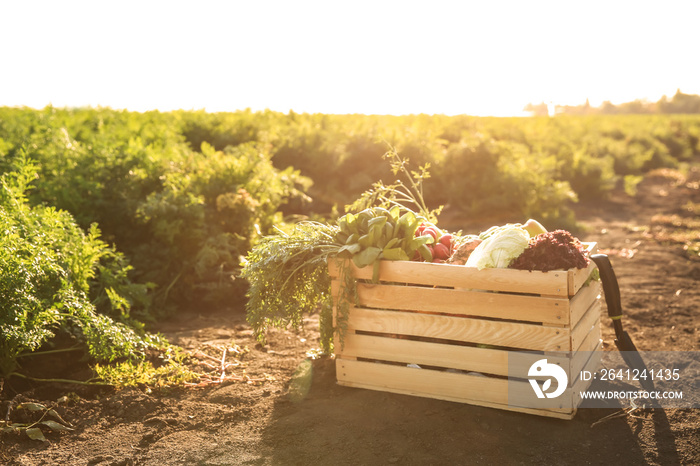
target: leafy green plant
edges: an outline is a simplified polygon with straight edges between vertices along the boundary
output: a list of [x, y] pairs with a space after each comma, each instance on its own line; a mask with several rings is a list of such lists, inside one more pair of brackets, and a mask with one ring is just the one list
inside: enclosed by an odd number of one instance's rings
[[118, 389], [130, 387], [146, 387], [153, 389], [181, 386], [198, 381], [202, 375], [188, 366], [187, 356], [176, 348], [171, 347], [162, 353], [167, 357], [164, 357], [161, 364], [157, 365], [147, 360], [125, 361], [114, 364], [97, 364], [93, 367], [96, 378]]
[[198, 298], [212, 303], [220, 303], [234, 295], [242, 293], [242, 283], [233, 279], [238, 275], [240, 262], [258, 236], [270, 229], [275, 221], [282, 221], [276, 210], [287, 199], [301, 194], [298, 188], [306, 183], [293, 168], [280, 172], [273, 167], [264, 152], [255, 144], [247, 144], [218, 151], [204, 142], [201, 154], [195, 154], [165, 175], [162, 189], [149, 194], [139, 206], [136, 213], [139, 220], [146, 228], [147, 234], [140, 243], [133, 245], [132, 249], [140, 259], [135, 259], [135, 267], [142, 271], [144, 280], [159, 283], [160, 302], [174, 301], [188, 303]]
[[504, 189], [504, 181], [499, 169], [503, 155], [496, 141], [486, 135], [480, 134], [467, 136], [447, 149], [443, 162], [434, 171], [444, 197], [444, 202], [448, 203], [456, 209], [472, 217], [479, 216], [495, 208], [503, 209], [508, 202]]
[[[0, 230], [5, 233], [0, 238], [0, 294], [3, 298], [0, 302], [0, 377], [8, 378], [14, 375], [23, 376], [19, 370], [19, 358], [37, 351], [61, 329], [74, 332], [94, 360], [111, 362], [121, 358], [133, 358], [162, 343], [157, 337], [145, 334], [138, 329], [99, 313], [89, 298], [91, 285], [97, 278], [99, 259], [107, 253], [114, 254], [99, 237], [99, 231], [93, 227], [87, 234], [77, 226], [69, 213], [44, 206], [29, 207], [26, 194], [36, 176], [36, 166], [26, 158], [21, 158], [12, 171], [4, 173], [0, 178]], [[128, 299], [118, 294], [115, 287], [109, 287], [112, 300], [126, 322], [133, 322], [124, 314], [128, 309]], [[128, 288], [128, 282], [123, 281], [117, 285], [121, 288]], [[117, 276], [123, 272], [112, 269], [110, 275]]]

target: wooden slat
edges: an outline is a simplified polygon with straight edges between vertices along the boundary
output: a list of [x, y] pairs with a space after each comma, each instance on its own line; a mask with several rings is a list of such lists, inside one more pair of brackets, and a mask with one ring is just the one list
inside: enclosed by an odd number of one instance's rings
[[456, 401], [467, 400], [481, 400], [504, 404], [508, 404], [508, 391], [507, 380], [474, 375], [457, 374], [444, 371], [436, 371], [370, 362], [338, 360], [336, 370], [338, 381], [355, 386], [359, 383], [379, 388], [401, 388], [404, 393], [415, 394], [426, 394], [430, 393], [447, 397]]
[[571, 339], [570, 331], [566, 328], [551, 327], [521, 323], [507, 322], [406, 312], [358, 308], [351, 308], [348, 328], [373, 332], [420, 336], [524, 349], [544, 351], [568, 351]]
[[600, 319], [594, 325], [582, 343], [577, 351], [573, 352], [570, 365], [570, 380], [576, 380], [579, 376], [581, 371], [587, 362], [591, 355], [591, 352], [602, 350], [602, 345], [600, 325]]
[[[461, 265], [440, 264], [410, 261], [388, 261], [382, 260], [380, 266], [380, 280], [387, 282], [486, 290], [559, 296], [573, 296], [583, 285], [595, 267], [592, 261], [586, 269], [557, 270], [546, 272], [534, 272], [510, 269], [478, 269]], [[373, 267], [358, 268], [348, 260], [349, 266], [356, 278], [368, 280], [372, 278]], [[339, 268], [336, 259], [330, 259], [328, 264], [331, 277], [338, 278]], [[587, 241], [584, 245], [587, 255], [597, 252], [597, 243]]]
[[570, 323], [573, 328], [583, 316], [600, 295], [601, 291], [601, 287], [600, 282], [592, 282], [587, 286], [580, 289], [570, 301]]
[[[570, 269], [568, 272], [568, 278], [569, 296], [574, 296], [581, 289], [588, 279], [588, 278], [596, 267], [595, 263], [590, 261], [586, 269]], [[598, 250], [597, 243], [591, 242], [583, 243], [587, 255], [595, 254]]]
[[[573, 404], [575, 408], [579, 407], [583, 401], [581, 393], [587, 390], [593, 382], [592, 376], [590, 380], [584, 380], [579, 378], [574, 385], [572, 393], [573, 399]], [[602, 351], [594, 351], [596, 352], [589, 353], [590, 357], [581, 371], [585, 370], [592, 373], [596, 371], [600, 367], [600, 363], [602, 358]]]
[[599, 328], [601, 304], [599, 300], [596, 300], [590, 307], [571, 332], [571, 345], [570, 350], [577, 351], [588, 335], [592, 330], [597, 321]]
[[587, 267], [583, 269], [572, 269], [568, 271], [568, 278], [569, 296], [573, 296], [581, 289], [588, 279], [591, 274], [596, 268], [595, 264], [591, 261]]
[[360, 283], [357, 287], [361, 306], [374, 308], [433, 312], [535, 322], [561, 324], [569, 323], [569, 299], [560, 298], [516, 295], [501, 293], [407, 286], [377, 285]]
[[335, 357], [340, 358], [352, 357], [419, 365], [432, 366], [504, 376], [508, 376], [508, 352], [484, 348], [457, 345], [360, 334], [346, 335], [343, 351]]
[[575, 349], [575, 352], [584, 352], [595, 351], [599, 349], [602, 343], [602, 335], [600, 327], [600, 318], [596, 320], [591, 329], [582, 342], [579, 347]]
[[449, 344], [401, 339], [369, 335], [354, 334], [346, 336], [343, 351], [337, 357], [344, 358], [348, 356], [420, 365], [433, 366], [505, 376], [508, 376], [508, 355], [506, 351]]
[[472, 375], [420, 369], [408, 367], [367, 362], [338, 360], [336, 366], [338, 383], [344, 386], [369, 389], [416, 396], [421, 396], [445, 400], [565, 419], [571, 419], [572, 413], [571, 407], [550, 410], [526, 408], [518, 406], [520, 397], [533, 397], [532, 388], [526, 382], [509, 386], [508, 380]]
[[[478, 269], [461, 265], [443, 264], [408, 261], [388, 261], [382, 260], [380, 266], [380, 281], [410, 284], [508, 292], [538, 294], [556, 296], [568, 296], [568, 276], [566, 271], [534, 272], [510, 269]], [[351, 269], [357, 279], [372, 280], [373, 267], [357, 268], [354, 264], [350, 264]], [[339, 268], [332, 258], [329, 262], [329, 271], [332, 278], [339, 278]]]
[[[580, 395], [581, 391], [586, 390], [591, 384], [591, 380], [584, 380], [579, 377], [581, 371], [585, 370], [593, 372], [598, 366], [600, 362], [602, 351], [593, 351], [589, 352], [582, 352], [576, 355], [583, 355], [583, 364], [577, 361], [576, 365], [581, 367], [574, 373], [575, 377], [569, 376], [569, 387], [556, 400], [560, 403], [560, 407], [566, 406], [567, 410], [571, 410], [571, 419], [575, 414], [582, 401]], [[526, 391], [519, 393], [516, 390], [515, 395], [512, 389], [509, 393], [509, 404], [518, 404], [528, 407], [533, 407], [533, 400], [530, 393]], [[519, 394], [524, 398], [518, 399]]]

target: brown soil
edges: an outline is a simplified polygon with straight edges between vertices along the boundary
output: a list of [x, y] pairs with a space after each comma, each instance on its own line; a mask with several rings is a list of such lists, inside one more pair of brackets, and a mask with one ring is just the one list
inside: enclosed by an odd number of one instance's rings
[[[240, 304], [227, 311], [200, 310], [161, 324], [157, 330], [188, 350], [202, 350], [219, 359], [225, 348], [249, 350], [228, 353], [228, 362], [241, 362], [227, 372], [240, 378], [201, 388], [179, 388], [148, 393], [135, 389], [94, 391], [66, 385], [26, 387], [16, 396], [19, 380], [5, 383], [0, 416], [19, 416], [19, 410], [12, 410], [9, 398], [15, 403], [32, 400], [52, 406], [75, 430], [64, 432], [46, 432], [47, 442], [28, 439], [24, 434], [0, 434], [0, 463], [14, 465], [359, 465], [390, 464], [413, 465], [478, 464], [700, 464], [700, 410], [638, 410], [628, 414], [615, 407], [607, 409], [580, 409], [573, 421], [565, 421], [450, 402], [337, 386], [332, 358], [309, 359], [306, 352], [318, 346], [317, 316], [310, 316], [303, 331], [272, 331], [267, 346], [256, 345]], [[658, 171], [645, 178], [634, 198], [617, 191], [608, 201], [578, 205], [576, 214], [585, 228], [575, 233], [584, 241], [596, 241], [611, 258], [620, 283], [624, 312], [624, 325], [640, 350], [697, 351], [700, 337], [700, 257], [682, 249], [685, 241], [699, 242], [700, 174], [695, 170], [684, 176], [674, 171]], [[611, 320], [602, 315], [605, 349], [615, 350]], [[621, 416], [602, 420], [615, 412]], [[311, 378], [302, 377], [303, 368]], [[304, 380], [311, 380], [306, 390]]]

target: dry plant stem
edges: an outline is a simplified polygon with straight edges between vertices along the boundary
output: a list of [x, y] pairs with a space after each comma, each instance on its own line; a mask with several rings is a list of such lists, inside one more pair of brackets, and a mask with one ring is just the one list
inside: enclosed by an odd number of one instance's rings
[[218, 381], [222, 382], [226, 376], [226, 364], [225, 362], [226, 358], [227, 350], [228, 349], [224, 348], [221, 360], [221, 374]]
[[55, 378], [38, 378], [25, 375], [17, 372], [14, 372], [9, 374], [8, 378], [12, 376], [17, 376], [21, 378], [38, 382], [61, 383], [76, 384], [80, 385], [97, 386], [114, 386], [114, 384], [101, 382], [83, 381], [67, 379]]
[[246, 375], [242, 376], [227, 376], [223, 379], [219, 378], [212, 378], [208, 375], [206, 379], [196, 383], [190, 382], [184, 382], [184, 385], [193, 388], [202, 388], [206, 387], [210, 385], [216, 385], [220, 384], [225, 381], [244, 381], [250, 383], [263, 382], [268, 379], [264, 377], [255, 378], [251, 378]]
[[[213, 373], [200, 374], [200, 382], [184, 382], [185, 386], [196, 388], [200, 388], [212, 385], [222, 384], [225, 381], [244, 381], [253, 383], [266, 381], [265, 377], [252, 379], [246, 375], [240, 376], [234, 375], [227, 375], [226, 370], [230, 367], [236, 367], [240, 365], [238, 361], [227, 363], [226, 359], [229, 352], [229, 347], [211, 346], [207, 346], [210, 348], [221, 350], [222, 354], [221, 358], [216, 358], [200, 350], [196, 351], [193, 356], [200, 359], [199, 364], [209, 367]], [[216, 365], [202, 359], [209, 359], [216, 362]]]
[[655, 422], [654, 420], [650, 418], [646, 418], [639, 416], [632, 415], [630, 410], [629, 417], [630, 415], [630, 417], [644, 421], [651, 422]]
[[591, 424], [591, 428], [597, 425], [607, 421], [615, 418], [628, 416], [639, 420], [646, 421], [654, 422], [653, 419], [649, 419], [642, 417], [633, 415], [634, 412], [641, 408], [639, 407], [635, 406], [630, 408], [619, 411], [604, 417], [595, 422]]
[[620, 411], [613, 413], [602, 418], [598, 420], [591, 424], [591, 428], [597, 425], [612, 419], [625, 416], [628, 414], [627, 410], [620, 410]]
[[39, 351], [28, 353], [19, 354], [17, 357], [18, 358], [33, 356], [40, 356], [59, 353], [75, 351], [84, 351], [85, 348], [78, 346], [72, 346], [74, 347], [58, 349], [53, 350]]
[[213, 370], [217, 370], [219, 368], [213, 364], [206, 361], [199, 361], [199, 365], [200, 364], [209, 368]]

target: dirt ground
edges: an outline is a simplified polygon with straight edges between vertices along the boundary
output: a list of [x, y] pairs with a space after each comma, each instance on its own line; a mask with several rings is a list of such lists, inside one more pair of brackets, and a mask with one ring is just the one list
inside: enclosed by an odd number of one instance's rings
[[[47, 442], [28, 439], [25, 435], [5, 434], [0, 435], [0, 463], [11, 465], [359, 465], [554, 464], [683, 465], [700, 464], [700, 410], [640, 410], [627, 414], [618, 407], [603, 409], [580, 409], [573, 420], [568, 421], [431, 399], [337, 386], [334, 361], [328, 358], [311, 359], [306, 352], [318, 347], [317, 316], [310, 316], [303, 331], [272, 331], [267, 346], [256, 345], [240, 302], [226, 310], [201, 309], [163, 324], [157, 328], [173, 342], [189, 350], [206, 351], [216, 359], [228, 348], [228, 361], [241, 363], [227, 372], [241, 378], [202, 388], [182, 388], [148, 393], [142, 390], [88, 390], [66, 385], [39, 386], [14, 393], [17, 383], [5, 383], [0, 415], [16, 416], [8, 402], [35, 401], [53, 407], [74, 430], [46, 433]], [[602, 251], [609, 254], [620, 283], [625, 325], [640, 350], [698, 351], [700, 336], [700, 257], [682, 249], [688, 240], [700, 241], [700, 171], [683, 174], [666, 170], [647, 175], [634, 198], [617, 191], [609, 201], [578, 205], [576, 213], [584, 228], [576, 233], [582, 241], [597, 241]], [[605, 349], [615, 351], [612, 323], [603, 310], [602, 324]], [[471, 232], [466, 224], [457, 226]]]

